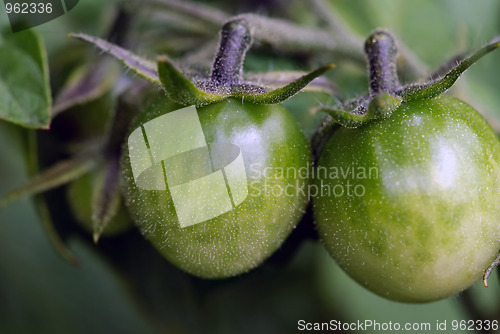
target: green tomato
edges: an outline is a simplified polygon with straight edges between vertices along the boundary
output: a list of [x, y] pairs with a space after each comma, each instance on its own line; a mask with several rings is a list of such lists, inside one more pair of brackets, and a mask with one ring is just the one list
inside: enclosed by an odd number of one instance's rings
[[[174, 187], [169, 184], [171, 180], [166, 174], [170, 172], [187, 181], [199, 178], [205, 175], [192, 176], [202, 164], [186, 158], [184, 167], [173, 171], [169, 170], [167, 162], [162, 162], [166, 167], [164, 179], [167, 190], [148, 190], [138, 187], [134, 179], [128, 143], [124, 145], [121, 167], [122, 173], [121, 182], [126, 203], [136, 223], [145, 236], [164, 257], [183, 270], [202, 278], [222, 278], [240, 274], [257, 266], [278, 249], [303, 215], [308, 202], [304, 189], [308, 186], [307, 168], [311, 167], [311, 154], [307, 141], [292, 116], [280, 105], [251, 104], [238, 99], [231, 98], [197, 109], [197, 115], [207, 144], [232, 144], [239, 148], [244, 164], [246, 184], [248, 194], [243, 201], [228, 211], [207, 220], [181, 228], [177, 204], [173, 199]], [[132, 127], [131, 132], [150, 121], [179, 108], [161, 98], [143, 112]], [[203, 209], [200, 204], [188, 196], [182, 199], [195, 209]], [[220, 168], [212, 168], [209, 174], [220, 172]], [[218, 210], [223, 204], [221, 200], [212, 210]], [[153, 147], [163, 143], [148, 143]], [[287, 169], [298, 173], [286, 173]], [[185, 140], [177, 145], [186, 145]]]
[[[96, 177], [98, 177], [97, 172], [91, 172], [68, 184], [66, 191], [66, 195], [72, 212], [78, 223], [86, 230], [91, 233], [93, 233], [94, 229], [92, 218], [92, 198], [94, 190], [94, 185]], [[133, 226], [131, 218], [122, 202], [121, 203], [116, 213], [106, 226], [102, 233], [103, 236], [113, 236], [125, 232]]]
[[342, 128], [336, 131], [326, 144], [315, 170], [315, 182], [319, 189], [319, 196], [313, 198], [314, 212], [320, 236], [330, 254], [347, 273], [359, 283], [375, 293], [393, 300], [407, 302], [426, 302], [448, 297], [468, 287], [481, 277], [500, 250], [500, 144], [498, 138], [480, 115], [463, 101], [447, 96], [441, 96], [433, 99], [403, 103], [390, 118], [374, 121], [356, 129]]

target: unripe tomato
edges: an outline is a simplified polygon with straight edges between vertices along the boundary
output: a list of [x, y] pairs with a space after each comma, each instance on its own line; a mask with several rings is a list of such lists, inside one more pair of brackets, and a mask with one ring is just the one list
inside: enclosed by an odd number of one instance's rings
[[344, 270], [359, 283], [375, 293], [393, 300], [408, 302], [426, 302], [448, 297], [468, 287], [481, 277], [500, 249], [500, 143], [496, 135], [478, 113], [463, 101], [447, 96], [441, 96], [436, 98], [402, 103], [390, 118], [377, 120], [353, 129], [341, 128], [335, 132], [326, 145], [316, 168], [316, 186], [321, 187], [320, 196], [313, 199], [315, 217], [320, 236], [329, 252]]
[[[133, 218], [144, 235], [164, 257], [183, 270], [203, 278], [219, 278], [237, 275], [257, 266], [273, 253], [283, 242], [303, 215], [309, 198], [303, 190], [308, 184], [307, 171], [301, 175], [291, 172], [309, 168], [311, 161], [311, 154], [307, 141], [292, 116], [281, 105], [252, 104], [238, 99], [230, 98], [198, 109], [197, 114], [207, 143], [229, 143], [239, 148], [244, 162], [248, 192], [245, 200], [231, 210], [208, 220], [184, 227], [180, 226], [175, 206], [169, 191], [140, 189], [136, 184], [132, 169], [129, 148], [125, 143], [122, 158], [122, 185], [126, 203]], [[131, 131], [160, 116], [179, 108], [161, 99], [144, 111], [132, 127]], [[176, 175], [182, 178], [200, 166], [193, 163], [186, 165], [185, 175]], [[199, 203], [188, 203], [196, 208]], [[179, 174], [185, 173], [181, 170], [175, 170]]]

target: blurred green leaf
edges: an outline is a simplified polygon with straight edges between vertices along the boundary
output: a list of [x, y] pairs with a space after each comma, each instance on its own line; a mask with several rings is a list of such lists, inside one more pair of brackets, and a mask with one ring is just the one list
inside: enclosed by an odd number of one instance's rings
[[48, 128], [50, 121], [51, 98], [46, 50], [40, 36], [33, 30], [28, 30], [14, 34], [6, 29], [0, 37], [0, 118], [28, 128]]
[[[74, 265], [78, 265], [79, 262], [76, 256], [69, 250], [59, 234], [52, 219], [48, 205], [43, 195], [39, 194], [34, 196], [33, 200], [35, 208], [38, 214], [38, 216], [45, 230], [47, 236], [55, 250], [63, 259]], [[38, 155], [38, 142], [35, 130], [25, 130], [26, 161], [28, 173], [30, 177], [34, 177], [39, 172]]]
[[[70, 247], [79, 259], [81, 265], [77, 267], [69, 265], [56, 254], [44, 231], [34, 208], [28, 201], [20, 201], [0, 212], [0, 334], [28, 333], [46, 334], [63, 333], [80, 334], [139, 333], [143, 334], [156, 333], [136, 299], [129, 293], [127, 283], [112, 269], [95, 248], [75, 238], [70, 241]], [[9, 157], [1, 160], [0, 171], [4, 177], [0, 179], [0, 193], [16, 185], [26, 182], [25, 164], [22, 152], [22, 133], [19, 127], [0, 121], [0, 157]]]
[[0, 209], [13, 201], [15, 201], [24, 196], [29, 196], [36, 195], [60, 186], [74, 180], [88, 172], [96, 167], [99, 159], [94, 156], [87, 155], [85, 156], [77, 156], [77, 157], [62, 161], [56, 164], [34, 176], [29, 182], [13, 190], [0, 199]]
[[69, 79], [62, 88], [61, 92], [57, 96], [54, 103], [53, 114], [54, 116], [61, 112], [73, 107], [96, 99], [102, 96], [112, 88], [119, 76], [120, 70], [114, 60], [107, 58], [100, 58], [79, 68], [71, 75]]

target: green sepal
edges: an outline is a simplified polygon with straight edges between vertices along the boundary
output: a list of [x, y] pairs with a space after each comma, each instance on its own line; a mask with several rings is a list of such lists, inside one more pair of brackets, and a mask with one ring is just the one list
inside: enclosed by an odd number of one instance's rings
[[118, 184], [119, 166], [118, 159], [112, 159], [111, 161], [98, 171], [96, 175], [92, 197], [92, 217], [93, 239], [96, 244], [103, 233], [111, 221], [116, 215], [120, 206], [121, 200], [121, 194]]
[[[61, 237], [56, 228], [46, 201], [44, 195], [40, 194], [34, 196], [33, 199], [34, 206], [40, 220], [47, 236], [53, 248], [60, 257], [69, 263], [75, 266], [79, 265], [79, 260], [75, 254], [69, 249]], [[28, 130], [26, 134], [26, 155], [27, 167], [29, 175], [32, 176], [36, 175], [38, 171], [38, 156], [36, 130]]]
[[286, 100], [300, 91], [312, 81], [320, 76], [327, 71], [336, 67], [334, 64], [329, 64], [315, 70], [280, 88], [264, 93], [253, 94], [244, 93], [240, 95], [233, 95], [236, 97], [241, 97], [248, 101], [258, 104], [273, 104], [280, 103]]
[[325, 112], [331, 116], [333, 121], [340, 124], [345, 127], [350, 128], [356, 128], [375, 120], [387, 118], [396, 110], [398, 109], [402, 102], [402, 98], [386, 93], [380, 93], [367, 102], [367, 107], [358, 109], [359, 110], [366, 110], [365, 112], [357, 113], [354, 111], [348, 111], [340, 109], [327, 107], [320, 107], [316, 110]]
[[453, 85], [461, 75], [461, 74], [482, 57], [500, 47], [500, 41], [496, 41], [485, 46], [468, 58], [465, 59], [447, 73], [444, 77], [422, 85], [413, 85], [405, 86], [396, 93], [403, 98], [403, 101], [408, 101], [420, 99], [427, 99], [435, 97], [443, 93], [453, 86]]
[[51, 107], [52, 103], [47, 53], [42, 38], [36, 31], [31, 29], [16, 33], [2, 29], [0, 33], [0, 119], [13, 123], [26, 128], [39, 129], [49, 129], [51, 120]]
[[162, 56], [157, 59], [158, 69], [158, 74], [162, 85], [166, 92], [167, 96], [175, 102], [184, 105], [194, 105], [198, 107], [220, 101], [228, 97], [230, 95], [217, 94], [209, 93], [204, 91], [199, 88], [179, 70], [176, 67], [166, 56]]
[[[268, 71], [270, 72], [248, 73], [244, 75], [244, 80], [251, 82], [257, 82], [270, 89], [276, 89], [293, 81], [308, 73], [301, 71]], [[329, 80], [323, 77], [319, 77], [309, 83], [309, 84], [301, 90], [307, 92], [314, 92], [337, 96], [340, 94], [337, 87]]]
[[160, 84], [160, 82], [155, 64], [149, 60], [136, 55], [131, 52], [111, 43], [108, 42], [102, 39], [84, 34], [77, 33], [75, 34], [69, 34], [69, 37], [76, 38], [88, 42], [92, 44], [101, 50], [118, 59], [126, 66], [133, 71], [144, 78], [154, 83]]

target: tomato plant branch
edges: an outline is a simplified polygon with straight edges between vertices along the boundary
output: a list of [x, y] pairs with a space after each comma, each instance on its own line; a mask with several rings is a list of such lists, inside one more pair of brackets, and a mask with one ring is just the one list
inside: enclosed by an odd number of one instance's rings
[[185, 15], [188, 19], [190, 18], [194, 19], [198, 22], [202, 22], [216, 30], [226, 21], [231, 17], [224, 12], [203, 4], [177, 0], [148, 0], [146, 1], [137, 1], [137, 4], [141, 6], [148, 5], [154, 8], [161, 8], [177, 14]]
[[314, 13], [320, 20], [326, 24], [326, 26], [331, 33], [342, 39], [344, 39], [346, 44], [351, 44], [353, 48], [361, 49], [363, 44], [363, 39], [359, 36], [353, 33], [341, 19], [324, 0], [309, 0], [312, 9]]
[[325, 30], [321, 29], [304, 27], [285, 20], [266, 17], [254, 14], [243, 14], [236, 17], [245, 19], [252, 30], [252, 35], [255, 40], [268, 45], [279, 52], [286, 53], [302, 53], [306, 52], [312, 54], [318, 52], [322, 52], [342, 56], [358, 63], [364, 65], [364, 57], [361, 49], [354, 51], [351, 45], [348, 45], [341, 40], [337, 40], [336, 36]]
[[[322, 0], [311, 0], [311, 7], [318, 16], [328, 24], [328, 29], [322, 29], [305, 27], [286, 20], [266, 17], [254, 14], [243, 14], [233, 17], [246, 20], [252, 31], [253, 39], [282, 53], [292, 53], [317, 55], [319, 53], [326, 53], [331, 56], [345, 58], [358, 64], [364, 66], [365, 59], [363, 54], [362, 39], [340, 20]], [[231, 15], [208, 6], [187, 1], [169, 0], [146, 0], [142, 5], [158, 8], [182, 15], [197, 22], [201, 22], [207, 26], [207, 30], [215, 33], [223, 23], [231, 19]], [[411, 78], [420, 78], [428, 69], [406, 46], [401, 44], [398, 65], [401, 71]]]
[[327, 53], [342, 56], [356, 62], [364, 67], [364, 57], [360, 43], [357, 47], [348, 39], [343, 38], [322, 29], [304, 27], [282, 19], [270, 18], [254, 14], [242, 14], [231, 18], [231, 15], [224, 13], [220, 11], [212, 12], [212, 8], [187, 1], [182, 2], [174, 0], [147, 0], [144, 5], [156, 6], [185, 15], [187, 19], [200, 20], [211, 25], [214, 33], [225, 21], [236, 19], [242, 19], [247, 21], [252, 33], [253, 39], [282, 53], [298, 53], [302, 54], [305, 52], [312, 54], [319, 52]]
[[[335, 36], [337, 40], [342, 40], [342, 44], [350, 45], [353, 53], [359, 53], [362, 51], [363, 39], [351, 30], [324, 0], [310, 0], [311, 6], [315, 14], [324, 22], [331, 33]], [[400, 42], [398, 42], [399, 46], [399, 56], [397, 60], [398, 67], [402, 73], [404, 73], [413, 80], [419, 78], [428, 71], [428, 66], [423, 63], [407, 46]]]

